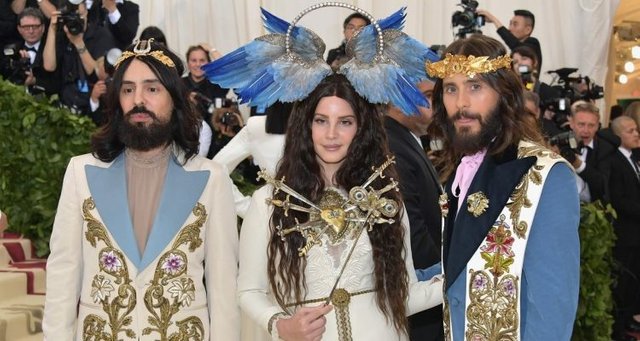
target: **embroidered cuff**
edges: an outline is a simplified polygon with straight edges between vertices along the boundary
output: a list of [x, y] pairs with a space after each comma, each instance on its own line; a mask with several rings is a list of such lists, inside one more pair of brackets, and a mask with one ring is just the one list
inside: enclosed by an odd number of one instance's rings
[[285, 312], [280, 312], [275, 314], [269, 319], [267, 327], [268, 331], [272, 338], [272, 340], [280, 340], [278, 330], [276, 325], [275, 325], [277, 321], [288, 316]]

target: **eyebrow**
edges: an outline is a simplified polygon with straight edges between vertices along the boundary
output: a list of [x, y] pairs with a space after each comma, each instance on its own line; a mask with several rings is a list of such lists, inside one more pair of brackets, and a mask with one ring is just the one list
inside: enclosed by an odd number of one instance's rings
[[[152, 84], [159, 83], [161, 82], [157, 79], [147, 79], [142, 81], [143, 84]], [[125, 84], [131, 84], [135, 85], [136, 83], [136, 82], [129, 80], [123, 80], [122, 82], [123, 86]]]
[[[354, 118], [356, 117], [355, 114], [350, 114], [346, 115], [337, 117], [340, 119], [349, 118], [353, 117]], [[314, 117], [315, 116], [320, 116], [324, 118], [328, 118], [328, 115], [327, 115], [320, 113], [315, 113]]]

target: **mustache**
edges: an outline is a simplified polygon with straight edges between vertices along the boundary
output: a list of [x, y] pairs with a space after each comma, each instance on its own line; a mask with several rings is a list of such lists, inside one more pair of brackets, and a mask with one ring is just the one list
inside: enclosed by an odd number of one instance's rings
[[482, 118], [480, 114], [476, 113], [472, 113], [465, 111], [459, 111], [453, 116], [453, 120], [457, 120], [465, 118], [468, 119], [474, 119], [481, 120]]
[[153, 112], [149, 110], [144, 106], [136, 106], [133, 108], [125, 114], [125, 117], [128, 118], [135, 114], [142, 113], [149, 115], [153, 120], [157, 120], [157, 115]]

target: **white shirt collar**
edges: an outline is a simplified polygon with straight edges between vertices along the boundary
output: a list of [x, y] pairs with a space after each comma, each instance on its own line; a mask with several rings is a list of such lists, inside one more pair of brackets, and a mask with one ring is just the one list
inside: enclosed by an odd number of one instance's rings
[[[94, 0], [85, 0], [85, 2], [87, 9], [90, 9], [92, 7]], [[125, 1], [123, 0], [117, 0], [114, 2], [118, 3], [122, 3]]]

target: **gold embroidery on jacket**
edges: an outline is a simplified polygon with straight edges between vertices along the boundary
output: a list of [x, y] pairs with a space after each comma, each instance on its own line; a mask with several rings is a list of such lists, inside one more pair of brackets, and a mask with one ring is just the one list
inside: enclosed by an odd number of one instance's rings
[[[181, 308], [188, 307], [195, 298], [195, 286], [193, 280], [185, 275], [188, 267], [188, 258], [184, 251], [177, 249], [183, 244], [188, 246], [189, 252], [193, 252], [202, 245], [203, 241], [200, 237], [201, 229], [207, 217], [206, 209], [201, 203], [197, 203], [193, 210], [196, 221], [182, 228], [171, 248], [160, 257], [155, 270], [154, 277], [144, 296], [144, 302], [147, 309], [151, 314], [147, 320], [152, 327], [144, 328], [142, 334], [147, 335], [158, 332], [161, 341], [186, 340], [204, 340], [205, 331], [203, 322], [197, 317], [191, 316], [179, 321], [172, 321], [173, 316], [179, 312]], [[178, 331], [168, 335], [168, 329], [174, 323], [178, 327]], [[170, 300], [165, 295], [165, 291], [170, 294]]]
[[466, 311], [467, 325], [464, 339], [473, 340], [514, 340], [518, 339], [519, 317], [518, 311], [519, 277], [509, 273], [515, 257], [515, 253], [512, 249], [514, 241], [510, 228], [505, 221], [506, 217], [502, 214], [491, 229], [480, 249], [480, 254], [485, 263], [483, 270], [469, 270], [470, 279], [468, 284], [469, 304]]
[[[113, 247], [112, 241], [108, 237], [104, 225], [93, 216], [90, 211], [96, 208], [92, 198], [86, 198], [83, 203], [82, 209], [84, 219], [87, 223], [87, 230], [84, 236], [94, 249], [101, 240], [106, 246], [99, 251], [98, 265], [101, 273], [95, 275], [92, 284], [91, 296], [95, 304], [101, 304], [108, 317], [109, 322], [94, 314], [87, 315], [83, 322], [83, 340], [108, 341], [120, 340], [119, 333], [124, 333], [129, 338], [136, 338], [135, 332], [129, 327], [132, 322], [130, 314], [136, 305], [136, 292], [131, 284], [132, 280], [129, 275], [126, 262], [122, 253]], [[108, 322], [110, 331], [104, 331]]]
[[[529, 225], [524, 221], [520, 221], [520, 213], [523, 207], [530, 208], [532, 204], [527, 195], [530, 183], [537, 185], [541, 185], [543, 180], [540, 172], [544, 169], [544, 166], [535, 164], [522, 179], [520, 183], [515, 188], [510, 198], [510, 202], [506, 205], [510, 212], [510, 218], [515, 234], [520, 238], [524, 238]], [[518, 149], [518, 159], [534, 156], [538, 158], [543, 157], [549, 157], [553, 159], [561, 157], [543, 146], [533, 144], [529, 146], [520, 146]]]

